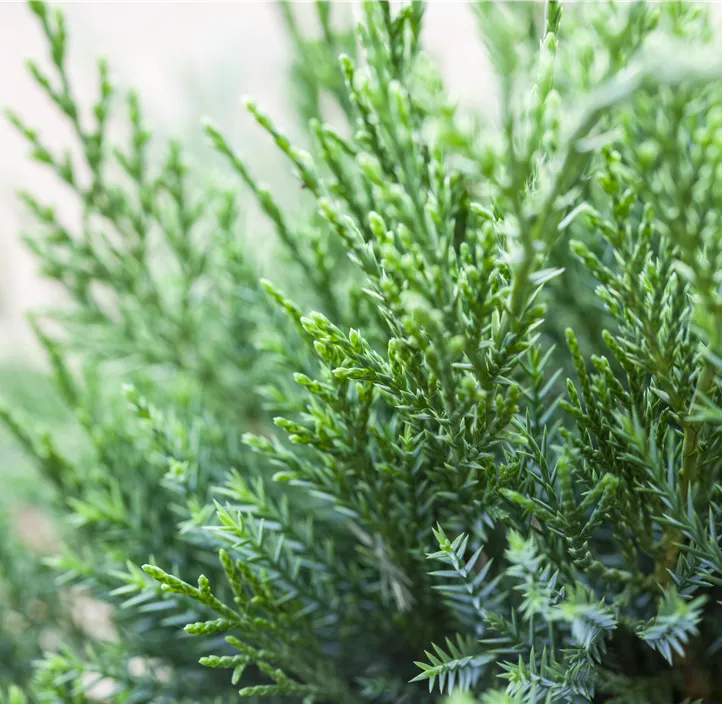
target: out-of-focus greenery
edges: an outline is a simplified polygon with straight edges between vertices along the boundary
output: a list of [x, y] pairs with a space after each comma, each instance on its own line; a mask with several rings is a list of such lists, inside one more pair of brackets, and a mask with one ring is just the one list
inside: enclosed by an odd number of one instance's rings
[[[55, 512], [50, 498], [51, 488], [18, 440], [3, 425], [0, 429], [0, 570], [0, 693], [10, 682], [23, 687], [28, 684], [40, 647], [56, 647], [59, 636], [56, 631], [63, 624], [67, 635], [72, 631], [67, 606], [60, 598], [55, 573], [41, 562], [44, 550], [53, 549], [53, 545], [38, 545], [38, 540], [57, 540]], [[78, 436], [75, 419], [60, 397], [48, 374], [17, 361], [6, 361], [0, 365], [0, 391], [4, 401], [16, 408], [19, 413], [63, 440], [67, 451], [74, 451]]]
[[[61, 437], [70, 439], [73, 434], [72, 429], [76, 424], [72, 414], [62, 400], [48, 373], [19, 361], [7, 360], [0, 363], [0, 393], [4, 401]], [[48, 487], [38, 476], [37, 467], [28, 457], [14, 436], [4, 427], [0, 427], [0, 474], [3, 490], [0, 494], [0, 507], [7, 512], [19, 500], [41, 501], [47, 498]]]

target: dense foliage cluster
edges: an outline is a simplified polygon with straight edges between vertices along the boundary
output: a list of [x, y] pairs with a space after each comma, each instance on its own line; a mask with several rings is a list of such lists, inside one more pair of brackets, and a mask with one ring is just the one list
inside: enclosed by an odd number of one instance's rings
[[[41, 2], [30, 2], [51, 46], [52, 75], [30, 62], [38, 83], [74, 128], [82, 160], [45, 142], [24, 119], [9, 113], [38, 160], [53, 170], [81, 205], [82, 217], [74, 229], [31, 194], [22, 194], [38, 226], [27, 238], [44, 274], [61, 284], [68, 303], [32, 319], [64, 398], [79, 420], [73, 449], [6, 406], [0, 414], [55, 488], [64, 546], [51, 565], [61, 583], [84, 587], [113, 608], [113, 634], [93, 638], [65, 617], [62, 604], [46, 609], [62, 641], [27, 673], [28, 643], [2, 619], [0, 633], [20, 654], [6, 678], [8, 702], [86, 702], [105, 683], [114, 702], [224, 702], [233, 700], [404, 704], [440, 701], [450, 693], [456, 703], [607, 702], [657, 704], [722, 701], [722, 609], [722, 394], [722, 292], [722, 71], [706, 10], [686, 2], [544, 4], [479, 2], [473, 8], [497, 78], [499, 115], [486, 121], [466, 113], [446, 94], [440, 75], [423, 50], [424, 3], [365, 2], [355, 36], [334, 26], [330, 4], [317, 3], [320, 38], [303, 37], [290, 5], [281, 6], [298, 54], [294, 77], [308, 125], [308, 150], [297, 147], [258, 104], [245, 102], [252, 116], [287, 157], [303, 197], [289, 205], [254, 178], [239, 151], [210, 120], [203, 129], [230, 169], [222, 184], [205, 190], [175, 141], [157, 162], [137, 95], [127, 96], [127, 144], [112, 144], [107, 130], [117, 91], [101, 61], [97, 102], [86, 112], [73, 96], [62, 16]], [[266, 281], [254, 256], [253, 231], [241, 234], [239, 211], [250, 194], [273, 227], [280, 261]], [[34, 595], [16, 585], [49, 578], [21, 553], [8, 557], [6, 602], [20, 615]], [[342, 124], [326, 124], [321, 113], [324, 99], [335, 101]]]

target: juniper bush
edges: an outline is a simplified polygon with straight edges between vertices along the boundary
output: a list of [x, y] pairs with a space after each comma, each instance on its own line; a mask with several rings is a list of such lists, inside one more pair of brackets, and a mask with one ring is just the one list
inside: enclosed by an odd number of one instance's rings
[[[62, 14], [41, 2], [30, 2], [50, 45], [52, 74], [30, 62], [36, 81], [75, 130], [83, 163], [45, 142], [22, 117], [8, 114], [39, 161], [55, 172], [82, 206], [82, 227], [71, 229], [35, 195], [22, 194], [38, 226], [27, 238], [44, 274], [63, 285], [69, 304], [32, 318], [64, 397], [86, 438], [82, 451], [64, 455], [55, 439], [7, 407], [1, 413], [54, 488], [63, 522], [63, 548], [52, 564], [59, 578], [85, 587], [114, 608], [114, 642], [68, 632], [63, 649], [47, 653], [8, 701], [85, 702], [95, 679], [111, 681], [114, 702], [195, 702], [258, 701], [420, 703], [606, 702], [660, 704], [721, 701], [722, 469], [722, 300], [721, 296], [722, 72], [707, 7], [683, 2], [559, 4], [481, 2], [472, 6], [498, 85], [498, 121], [475, 116], [452, 100], [423, 46], [424, 3], [365, 2], [355, 35], [333, 25], [333, 5], [317, 3], [321, 38], [304, 38], [291, 5], [280, 6], [297, 51], [298, 114], [308, 122], [308, 145], [297, 147], [253, 99], [245, 107], [286, 157], [302, 189], [303, 202], [291, 206], [254, 178], [241, 151], [209, 120], [202, 128], [234, 176], [206, 191], [175, 141], [159, 164], [149, 157], [151, 135], [135, 93], [127, 96], [127, 145], [112, 145], [106, 125], [119, 100], [107, 65], [99, 63], [98, 101], [87, 111], [74, 99]], [[266, 281], [238, 224], [242, 198], [251, 196], [273, 227], [283, 262]], [[339, 124], [325, 122], [320, 107], [327, 96], [338, 104]]]

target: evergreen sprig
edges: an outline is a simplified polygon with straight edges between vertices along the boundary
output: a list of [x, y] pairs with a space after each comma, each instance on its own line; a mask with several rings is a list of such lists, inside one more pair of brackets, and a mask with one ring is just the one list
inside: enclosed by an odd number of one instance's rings
[[[33, 196], [24, 197], [42, 233], [28, 237], [45, 273], [64, 284], [71, 304], [36, 323], [57, 383], [88, 441], [71, 456], [10, 408], [0, 415], [55, 486], [67, 526], [56, 569], [112, 606], [118, 643], [66, 641], [66, 649], [44, 655], [28, 697], [40, 701], [82, 701], [92, 676], [111, 682], [117, 701], [215, 701], [384, 702], [524, 703], [718, 701], [722, 610], [720, 375], [720, 191], [722, 64], [711, 51], [712, 29], [705, 10], [682, 2], [563, 5], [478, 2], [476, 17], [500, 84], [499, 125], [474, 120], [448, 98], [439, 73], [423, 51], [424, 5], [365, 2], [355, 35], [333, 28], [330, 5], [316, 4], [322, 38], [303, 38], [290, 5], [280, 7], [298, 53], [295, 70], [310, 142], [302, 148], [252, 99], [245, 106], [287, 160], [307, 198], [295, 210], [253, 176], [239, 147], [207, 120], [204, 133], [272, 226], [283, 262], [266, 281], [238, 233], [236, 185], [202, 195], [177, 141], [156, 166], [145, 149], [151, 138], [135, 95], [129, 98], [130, 146], [111, 148], [105, 127], [115, 91], [104, 63], [90, 129], [71, 92], [63, 18], [41, 2], [30, 3], [50, 43], [53, 77], [31, 64], [36, 81], [76, 129], [87, 179], [66, 155], [57, 156], [18, 116], [10, 116], [34, 151], [75, 193], [86, 215], [75, 233]], [[324, 93], [336, 100], [343, 124], [327, 124], [320, 108]]]

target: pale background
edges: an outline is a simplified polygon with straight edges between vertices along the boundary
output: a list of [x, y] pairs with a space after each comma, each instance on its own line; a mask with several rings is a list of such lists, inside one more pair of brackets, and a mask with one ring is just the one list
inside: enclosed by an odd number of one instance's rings
[[[277, 9], [271, 1], [241, 2], [112, 2], [96, 1], [55, 3], [65, 11], [70, 44], [70, 67], [79, 99], [86, 107], [96, 92], [96, 57], [106, 56], [116, 83], [138, 88], [150, 122], [161, 136], [178, 136], [189, 145], [192, 154], [202, 160], [207, 152], [198, 126], [202, 116], [211, 116], [245, 153], [258, 175], [272, 185], [286, 183], [288, 168], [246, 116], [239, 99], [242, 94], [252, 95], [292, 136], [299, 128], [289, 104], [291, 48], [287, 44]], [[58, 212], [72, 214], [73, 204], [51, 175], [29, 161], [27, 146], [5, 119], [0, 116], [0, 357], [41, 362], [24, 317], [26, 310], [40, 308], [57, 298], [57, 291], [35, 274], [35, 263], [18, 236], [27, 219], [14, 194], [21, 187], [57, 205]], [[56, 110], [35, 85], [23, 62], [32, 57], [46, 67], [48, 49], [35, 18], [23, 2], [0, 1], [0, 110], [10, 106], [36, 128], [47, 144], [57, 151], [73, 143], [72, 136]], [[482, 108], [492, 102], [494, 90], [472, 12], [466, 2], [431, 2], [425, 19], [427, 49], [440, 64], [450, 91]], [[309, 3], [300, 3], [296, 10], [312, 33], [314, 9]], [[358, 9], [348, 2], [336, 12], [350, 16]]]

